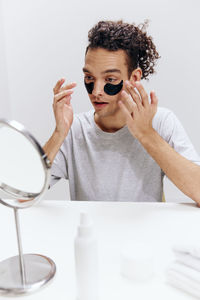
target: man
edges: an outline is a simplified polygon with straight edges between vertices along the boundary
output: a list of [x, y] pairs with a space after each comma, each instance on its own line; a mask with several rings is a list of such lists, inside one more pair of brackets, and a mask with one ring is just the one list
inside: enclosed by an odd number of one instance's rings
[[73, 116], [73, 110], [70, 102], [75, 82], [63, 87], [64, 79], [59, 80], [54, 89], [54, 101], [53, 105], [56, 123], [55, 132], [43, 148], [52, 163], [51, 185], [61, 178], [69, 179], [71, 200], [128, 201], [161, 201], [163, 193], [163, 180], [164, 174], [184, 193], [200, 204], [200, 159], [180, 123], [172, 112], [166, 109], [157, 107], [158, 101], [155, 92], [151, 92], [149, 98], [140, 81], [147, 78], [149, 74], [154, 73], [155, 62], [159, 57], [151, 37], [148, 36], [143, 28], [121, 22], [101, 21], [89, 31], [89, 44], [86, 50], [85, 59], [85, 64], [83, 68], [85, 86], [94, 110]]

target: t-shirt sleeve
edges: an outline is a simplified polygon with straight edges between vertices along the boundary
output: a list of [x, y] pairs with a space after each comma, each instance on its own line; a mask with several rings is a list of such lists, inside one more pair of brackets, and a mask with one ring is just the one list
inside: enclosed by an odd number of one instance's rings
[[200, 165], [200, 157], [197, 153], [186, 132], [182, 125], [178, 119], [173, 112], [170, 111], [162, 124], [161, 129], [161, 135], [169, 144], [173, 149], [184, 157], [193, 162], [199, 165]]
[[57, 154], [52, 165], [51, 170], [51, 174], [49, 188], [55, 184], [58, 181], [62, 178], [68, 179], [68, 173], [67, 160], [65, 155], [63, 151], [60, 149]]

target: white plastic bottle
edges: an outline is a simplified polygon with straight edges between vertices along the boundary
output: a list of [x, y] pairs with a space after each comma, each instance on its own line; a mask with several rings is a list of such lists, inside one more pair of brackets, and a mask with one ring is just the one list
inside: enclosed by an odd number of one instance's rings
[[98, 300], [98, 260], [97, 245], [97, 241], [95, 238], [93, 231], [92, 224], [87, 213], [80, 213], [80, 221], [74, 243], [75, 257], [76, 278], [77, 286], [77, 300]]

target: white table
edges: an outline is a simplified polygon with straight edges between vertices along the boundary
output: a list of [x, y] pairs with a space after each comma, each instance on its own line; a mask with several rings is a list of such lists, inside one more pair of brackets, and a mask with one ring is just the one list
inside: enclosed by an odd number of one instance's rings
[[[49, 300], [53, 299], [64, 300], [76, 300], [76, 294], [73, 243], [79, 219], [79, 213], [84, 210], [89, 213], [94, 222], [94, 227], [99, 245], [100, 277], [100, 300], [122, 300], [173, 299], [195, 299], [189, 295], [170, 286], [165, 281], [165, 270], [173, 260], [172, 246], [179, 243], [195, 243], [199, 242], [200, 210], [195, 204], [187, 204], [108, 202], [56, 201], [41, 201], [37, 206], [19, 211], [22, 236], [22, 241], [24, 253], [36, 253], [48, 256], [55, 261], [57, 268], [56, 276], [48, 286], [31, 295], [16, 298], [20, 300], [26, 298], [30, 300]], [[155, 249], [156, 264], [155, 275], [152, 280], [145, 283], [134, 282], [122, 277], [119, 270], [120, 264], [120, 248], [130, 242], [137, 242], [150, 243]], [[0, 236], [1, 240], [0, 255], [0, 261], [17, 254], [17, 249], [13, 210], [0, 205]], [[9, 299], [1, 295], [0, 299]]]

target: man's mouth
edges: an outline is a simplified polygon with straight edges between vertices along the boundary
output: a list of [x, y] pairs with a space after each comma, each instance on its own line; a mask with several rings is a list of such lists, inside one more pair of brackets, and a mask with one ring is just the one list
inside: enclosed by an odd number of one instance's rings
[[101, 101], [103, 102], [97, 101], [92, 102], [96, 105], [103, 104], [107, 104], [109, 103], [105, 102]]
[[98, 110], [102, 109], [109, 104], [107, 103], [109, 102], [105, 102], [101, 101], [103, 102], [95, 101], [94, 100], [93, 104], [96, 110], [97, 108]]

